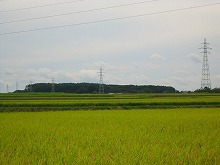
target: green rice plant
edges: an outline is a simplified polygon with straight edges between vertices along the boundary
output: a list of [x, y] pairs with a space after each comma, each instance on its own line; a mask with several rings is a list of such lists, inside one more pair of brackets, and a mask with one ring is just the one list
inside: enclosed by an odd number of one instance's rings
[[211, 164], [219, 164], [220, 160], [220, 108], [210, 108], [188, 109], [183, 109], [162, 110], [158, 109], [153, 110], [105, 111], [77, 111], [30, 113], [0, 113], [0, 164], [57, 164]]
[[220, 95], [204, 95], [187, 94], [183, 95], [177, 94], [176, 95], [172, 94], [131, 94], [109, 95], [80, 95], [57, 93], [58, 94], [44, 93], [32, 93], [30, 94], [0, 94], [0, 112], [37, 111], [65, 110], [86, 110], [109, 109], [138, 109], [161, 108], [169, 108], [204, 107], [220, 107]]

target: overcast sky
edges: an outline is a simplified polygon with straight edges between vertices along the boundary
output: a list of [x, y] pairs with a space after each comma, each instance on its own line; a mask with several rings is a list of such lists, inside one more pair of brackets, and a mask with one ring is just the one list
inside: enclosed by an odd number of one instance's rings
[[[79, 0], [74, 2], [70, 0], [0, 0], [0, 13], [0, 61], [0, 92], [7, 92], [7, 83], [10, 91], [16, 90], [16, 82], [19, 89], [24, 89], [26, 84], [32, 81], [33, 83], [46, 82], [51, 82], [51, 78], [54, 77], [56, 83], [75, 82], [86, 82], [99, 83], [98, 70], [101, 65], [105, 71], [104, 83], [109, 84], [165, 85], [166, 86], [172, 86], [178, 90], [194, 90], [200, 88], [201, 84], [202, 62], [203, 55], [199, 48], [205, 37], [212, 48], [209, 58], [209, 64], [212, 84], [212, 88], [216, 87], [220, 87], [220, 4], [215, 5], [172, 12], [161, 13], [161, 12], [211, 4], [220, 3], [220, 0], [154, 0], [148, 2], [144, 0]], [[41, 19], [28, 20], [27, 19], [43, 17], [53, 15], [58, 15], [76, 12], [82, 12], [78, 13]], [[63, 26], [66, 27], [43, 30], [35, 30], [44, 28]], [[139, 17], [134, 17], [127, 19], [123, 19], [111, 20], [113, 19], [133, 16], [144, 15]], [[22, 32], [20, 31], [34, 30], [30, 32]], [[110, 20], [112, 21], [98, 22], [103, 20]], [[43, 6], [45, 7], [31, 8], [37, 6]], [[19, 33], [8, 34], [6, 33], [17, 32]], [[97, 23], [86, 24], [89, 22], [95, 22]], [[104, 10], [92, 10], [101, 8]], [[17, 20], [27, 20], [23, 21], [16, 22]], [[50, 4], [57, 4], [48, 6]]]

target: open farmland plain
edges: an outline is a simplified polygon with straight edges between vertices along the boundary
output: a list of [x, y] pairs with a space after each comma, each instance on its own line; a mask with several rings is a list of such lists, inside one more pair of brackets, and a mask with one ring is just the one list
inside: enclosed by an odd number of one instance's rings
[[[11, 113], [0, 113], [0, 164], [108, 164], [214, 164], [220, 164], [220, 95], [201, 95], [189, 94], [179, 95], [163, 94], [157, 95], [153, 94], [131, 95], [83, 95], [61, 94], [0, 94], [0, 106], [1, 112], [13, 112]], [[49, 111], [40, 113], [39, 111]]]
[[105, 110], [110, 109], [114, 110], [125, 109], [142, 109], [165, 108], [193, 108], [197, 107], [199, 108], [216, 107], [220, 107], [220, 94], [129, 94], [101, 95], [95, 94], [97, 95], [81, 95], [58, 93], [26, 93], [24, 94], [0, 94], [0, 112], [15, 112], [28, 111], [26, 112], [35, 111], [48, 111], [71, 110]]

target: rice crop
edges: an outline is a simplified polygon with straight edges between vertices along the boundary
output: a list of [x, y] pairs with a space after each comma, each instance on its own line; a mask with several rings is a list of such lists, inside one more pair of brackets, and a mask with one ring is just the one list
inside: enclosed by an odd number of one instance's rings
[[167, 108], [177, 108], [208, 107], [220, 107], [220, 95], [214, 94], [211, 95], [207, 94], [170, 94], [124, 94], [116, 95], [118, 94], [110, 95], [77, 95], [73, 94], [53, 93], [29, 93], [25, 94], [0, 94], [0, 112], [13, 112], [28, 111], [26, 112], [35, 111], [48, 111], [71, 110], [88, 110], [117, 109], [144, 109]]
[[211, 165], [220, 163], [220, 108], [180, 108], [176, 109], [168, 109], [140, 110], [82, 111], [48, 112], [40, 112], [0, 113], [0, 164], [4, 165], [17, 164], [52, 164], [127, 164], [209, 164]]

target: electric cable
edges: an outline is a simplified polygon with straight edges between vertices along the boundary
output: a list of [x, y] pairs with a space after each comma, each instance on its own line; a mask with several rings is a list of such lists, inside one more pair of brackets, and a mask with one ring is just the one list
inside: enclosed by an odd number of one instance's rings
[[77, 14], [90, 12], [103, 10], [116, 8], [128, 6], [137, 5], [145, 3], [151, 3], [149, 2], [160, 1], [158, 0], [149, 0], [151, 1], [147, 0], [149, 1], [143, 1], [139, 2], [131, 3], [120, 5], [113, 6], [100, 8], [85, 10], [73, 12], [60, 14], [52, 15], [45, 16], [39, 17], [31, 18], [16, 20], [12, 21], [0, 22], [0, 24], [6, 24], [20, 22], [35, 20], [43, 19], [47, 18], [60, 17], [58, 16], [72, 15]]
[[69, 1], [58, 3], [56, 3], [44, 5], [34, 6], [22, 8], [13, 9], [9, 10], [0, 11], [1, 12], [11, 12], [25, 10], [38, 8], [47, 7], [59, 5], [65, 4], [79, 2], [84, 1], [86, 0], [71, 0], [73, 1]]
[[106, 19], [95, 21], [85, 22], [72, 24], [66, 25], [55, 26], [42, 28], [26, 30], [19, 31], [15, 31], [11, 32], [1, 33], [0, 36], [4, 35], [8, 35], [15, 34], [31, 32], [38, 31], [53, 29], [63, 28], [67, 27], [71, 27], [85, 25], [100, 23], [114, 21], [128, 19], [141, 17], [153, 15], [163, 14], [175, 12], [180, 11], [189, 10], [199, 8], [210, 6], [215, 6], [220, 4], [220, 3], [215, 3], [211, 4], [208, 4], [204, 5], [194, 6], [182, 8], [169, 10], [157, 12], [149, 13], [144, 14], [136, 15], [121, 17]]

